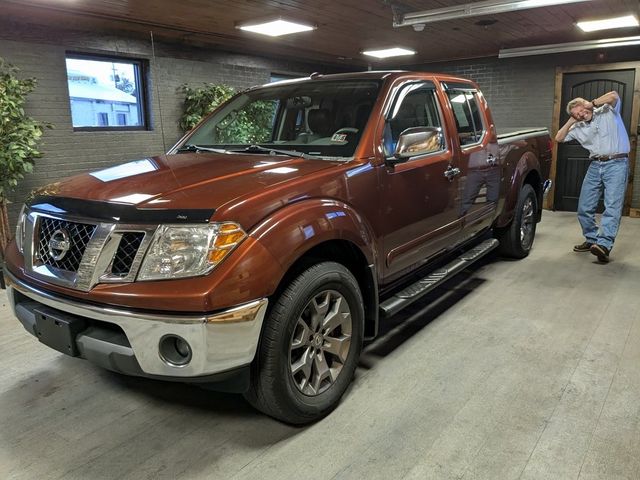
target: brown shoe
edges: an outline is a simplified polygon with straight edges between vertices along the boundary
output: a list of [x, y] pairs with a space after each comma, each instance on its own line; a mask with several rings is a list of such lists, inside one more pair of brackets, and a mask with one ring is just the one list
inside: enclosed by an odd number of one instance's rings
[[596, 244], [591, 246], [590, 251], [593, 255], [597, 256], [599, 262], [606, 263], [610, 262], [609, 261], [609, 249], [600, 245]]
[[594, 244], [587, 241], [586, 241], [581, 244], [573, 246], [573, 251], [576, 252], [588, 252]]

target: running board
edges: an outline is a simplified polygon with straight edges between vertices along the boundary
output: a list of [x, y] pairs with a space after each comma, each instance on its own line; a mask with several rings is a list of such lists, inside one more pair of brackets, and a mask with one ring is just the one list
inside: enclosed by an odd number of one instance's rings
[[487, 254], [500, 245], [497, 239], [488, 239], [471, 249], [465, 252], [442, 268], [434, 271], [427, 276], [410, 285], [393, 296], [381, 303], [379, 308], [381, 317], [389, 317], [393, 315], [414, 302], [426, 294]]

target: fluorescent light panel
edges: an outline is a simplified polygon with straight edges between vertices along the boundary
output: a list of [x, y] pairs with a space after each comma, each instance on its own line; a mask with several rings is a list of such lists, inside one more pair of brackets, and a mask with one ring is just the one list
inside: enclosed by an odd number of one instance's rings
[[242, 30], [274, 37], [295, 33], [314, 30], [316, 27], [311, 25], [307, 25], [281, 19], [271, 21], [262, 23], [240, 25], [236, 27]]
[[508, 12], [542, 7], [565, 4], [592, 1], [590, 0], [490, 0], [434, 9], [403, 14], [399, 21], [394, 21], [394, 27], [410, 26], [410, 25], [431, 23], [443, 21], [478, 16], [496, 14]]
[[363, 51], [362, 54], [375, 57], [380, 59], [392, 57], [410, 55], [415, 55], [416, 51], [398, 47], [393, 48], [384, 49], [378, 50], [373, 50]]
[[585, 21], [577, 22], [577, 26], [585, 32], [591, 32], [600, 30], [620, 28], [635, 27], [639, 26], [638, 20], [634, 15], [625, 16], [593, 21]]
[[505, 58], [525, 56], [560, 53], [564, 52], [616, 47], [636, 45], [640, 45], [640, 36], [627, 37], [613, 38], [579, 42], [572, 42], [561, 44], [553, 44], [528, 47], [505, 49], [501, 49], [497, 58]]

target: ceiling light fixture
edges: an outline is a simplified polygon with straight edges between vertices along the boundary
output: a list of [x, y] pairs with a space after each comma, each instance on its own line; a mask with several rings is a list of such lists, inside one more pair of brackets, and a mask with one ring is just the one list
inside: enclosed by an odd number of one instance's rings
[[499, 50], [498, 58], [505, 58], [525, 56], [536, 55], [560, 53], [564, 52], [585, 50], [626, 46], [635, 45], [640, 45], [640, 36], [614, 38], [577, 42], [572, 42], [560, 44], [554, 44], [515, 48], [503, 49]]
[[275, 20], [259, 23], [248, 23], [236, 25], [236, 28], [242, 30], [274, 37], [301, 32], [315, 30], [318, 26], [289, 21], [282, 19]]
[[583, 21], [577, 22], [577, 26], [585, 32], [591, 32], [600, 30], [620, 28], [635, 27], [639, 26], [638, 18], [633, 15], [629, 15], [625, 16], [592, 21]]
[[591, 1], [592, 0], [489, 0], [479, 2], [408, 13], [403, 14], [394, 19], [393, 26], [399, 27], [443, 21], [477, 16], [488, 15], [563, 4]]
[[375, 57], [381, 59], [392, 57], [410, 55], [415, 55], [416, 51], [408, 49], [397, 47], [385, 49], [363, 51], [362, 54]]

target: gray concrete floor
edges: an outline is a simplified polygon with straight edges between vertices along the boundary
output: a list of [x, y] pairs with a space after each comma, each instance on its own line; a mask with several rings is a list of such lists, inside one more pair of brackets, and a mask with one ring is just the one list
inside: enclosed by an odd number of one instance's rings
[[494, 258], [457, 277], [444, 289], [389, 322], [382, 337], [365, 349], [354, 383], [335, 413], [314, 425], [302, 429], [283, 425], [252, 410], [240, 396], [208, 392], [189, 386], [119, 376], [48, 349], [33, 339], [9, 313], [5, 291], [0, 297], [0, 479], [374, 479], [639, 479], [640, 475], [640, 301], [638, 294], [640, 219], [624, 218], [610, 265], [597, 264], [593, 255], [572, 253], [571, 246], [582, 241], [574, 213], [545, 212], [531, 256], [519, 262]]

